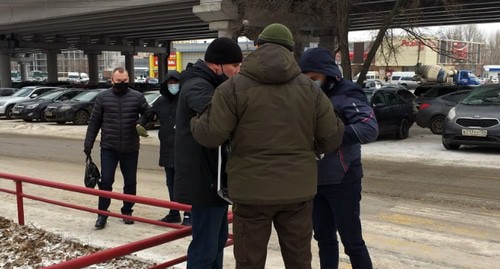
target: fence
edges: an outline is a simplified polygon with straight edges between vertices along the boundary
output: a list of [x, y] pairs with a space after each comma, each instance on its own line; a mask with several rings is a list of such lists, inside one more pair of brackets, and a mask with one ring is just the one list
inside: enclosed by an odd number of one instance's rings
[[[176, 240], [190, 235], [192, 228], [172, 223], [165, 223], [160, 221], [134, 216], [130, 216], [78, 205], [41, 197], [24, 193], [23, 188], [23, 183], [36, 185], [63, 190], [127, 201], [148, 205], [185, 211], [191, 211], [191, 206], [178, 203], [158, 199], [125, 194], [104, 191], [41, 179], [4, 173], [0, 173], [0, 179], [11, 180], [15, 181], [15, 191], [3, 188], [0, 188], [0, 192], [12, 194], [16, 196], [18, 218], [18, 222], [21, 226], [25, 224], [24, 210], [24, 198], [88, 212], [100, 214], [142, 222], [146, 223], [174, 228], [175, 230], [159, 235], [105, 250], [47, 267], [45, 268], [52, 269], [73, 268], [75, 269], [82, 268], [126, 255]], [[148, 269], [157, 269], [175, 265], [180, 263], [186, 261], [187, 257], [183, 256], [154, 266]], [[231, 234], [226, 246], [233, 245], [232, 236]], [[228, 212], [228, 222], [232, 223], [232, 213]]]

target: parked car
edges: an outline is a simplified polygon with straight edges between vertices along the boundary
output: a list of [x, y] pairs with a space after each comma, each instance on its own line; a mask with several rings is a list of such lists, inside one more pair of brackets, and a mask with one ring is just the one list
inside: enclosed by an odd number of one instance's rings
[[72, 122], [76, 125], [83, 125], [87, 124], [95, 102], [96, 96], [105, 89], [95, 89], [93, 90], [86, 90], [77, 95], [71, 99], [66, 101], [55, 103], [48, 105], [44, 111], [44, 115], [46, 120], [56, 122], [59, 124], [63, 124], [67, 122]]
[[22, 102], [18, 103], [14, 106], [12, 110], [12, 114], [14, 118], [20, 118], [26, 121], [31, 121], [35, 120], [46, 121], [44, 113], [45, 108], [50, 104], [57, 102], [68, 100], [74, 97], [78, 94], [84, 91], [83, 89], [56, 89], [45, 93], [32, 100]]
[[471, 90], [478, 86], [464, 85], [436, 85], [434, 86], [433, 86], [427, 91], [422, 95], [416, 99], [417, 106], [420, 106], [421, 103], [426, 102], [437, 97], [453, 92], [455, 92], [463, 90]]
[[10, 96], [15, 93], [15, 92], [20, 89], [14, 88], [0, 88], [0, 97]]
[[462, 145], [487, 146], [500, 147], [500, 85], [496, 84], [490, 85], [483, 85], [476, 88], [466, 97], [450, 110], [444, 123], [442, 134], [442, 143], [445, 148], [451, 150], [456, 150]]
[[[386, 86], [374, 91], [373, 93], [365, 92], [374, 111], [378, 122], [380, 135], [395, 135], [400, 139], [404, 139], [408, 137], [410, 128], [413, 124], [415, 119], [414, 104], [411, 102], [409, 97], [411, 93], [403, 87], [393, 86]], [[404, 99], [408, 97], [408, 101]]]
[[450, 109], [456, 105], [473, 90], [469, 89], [465, 90], [454, 92], [435, 98], [421, 104], [418, 111], [416, 115], [416, 121], [417, 125], [423, 128], [429, 128], [433, 134], [441, 134], [442, 132], [443, 124], [448, 113]]
[[[148, 92], [144, 92], [143, 95], [151, 108], [161, 95], [159, 92], [160, 91], [146, 91]], [[159, 120], [156, 121], [144, 127], [147, 129], [152, 129], [155, 127], [161, 126]]]
[[420, 84], [422, 82], [415, 80], [413, 76], [395, 76], [393, 75], [390, 81], [391, 81], [391, 83], [400, 85], [404, 86], [408, 89], [412, 89], [413, 90], [417, 88]]
[[20, 89], [10, 96], [4, 97], [0, 97], [0, 116], [4, 115], [8, 119], [12, 119], [12, 109], [16, 104], [20, 102], [29, 100], [34, 98], [48, 91], [59, 88], [57, 87], [33, 86], [28, 86]]

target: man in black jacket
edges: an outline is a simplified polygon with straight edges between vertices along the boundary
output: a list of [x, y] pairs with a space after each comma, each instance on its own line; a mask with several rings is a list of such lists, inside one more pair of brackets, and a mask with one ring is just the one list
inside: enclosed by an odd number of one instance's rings
[[[161, 95], [148, 112], [140, 118], [140, 123], [137, 127], [138, 133], [147, 135], [147, 131], [144, 127], [149, 123], [154, 121], [159, 120], [161, 125], [158, 134], [160, 141], [160, 152], [159, 165], [164, 168], [166, 175], [166, 182], [169, 197], [173, 202], [174, 180], [175, 173], [174, 162], [174, 145], [176, 128], [175, 123], [176, 114], [180, 85], [180, 73], [174, 70], [172, 70], [167, 73], [165, 81], [160, 85], [160, 93]], [[168, 223], [176, 223], [181, 222], [180, 211], [171, 209], [165, 217], [159, 220]], [[191, 226], [190, 212], [185, 212], [182, 225]]]
[[238, 71], [243, 58], [241, 50], [238, 44], [230, 38], [221, 37], [216, 39], [209, 45], [205, 54], [205, 61], [199, 60], [181, 74], [181, 88], [176, 116], [175, 157], [175, 170], [174, 199], [178, 202], [192, 205], [192, 241], [188, 249], [187, 267], [193, 269], [222, 268], [223, 252], [228, 236], [227, 212], [228, 208], [227, 202], [217, 195], [217, 149], [209, 149], [202, 146], [195, 141], [190, 129], [190, 121], [192, 117], [202, 113], [211, 101], [215, 88], [228, 78], [234, 76]]
[[[97, 96], [88, 125], [84, 146], [84, 150], [85, 154], [90, 155], [95, 140], [100, 129], [101, 131], [101, 169], [102, 177], [98, 189], [111, 191], [115, 176], [115, 172], [119, 162], [124, 179], [123, 193], [132, 195], [136, 195], [136, 180], [139, 146], [139, 136], [136, 130], [136, 125], [139, 118], [139, 114], [144, 114], [147, 110], [149, 106], [142, 93], [132, 90], [128, 88], [129, 79], [128, 72], [123, 68], [119, 67], [112, 71], [112, 88], [102, 92]], [[123, 201], [123, 206], [120, 212], [125, 215], [132, 215], [134, 202]], [[99, 197], [98, 209], [106, 212], [110, 204], [110, 198], [103, 197]], [[103, 229], [107, 222], [107, 215], [99, 214], [94, 228]], [[134, 224], [133, 220], [123, 218], [124, 224]]]

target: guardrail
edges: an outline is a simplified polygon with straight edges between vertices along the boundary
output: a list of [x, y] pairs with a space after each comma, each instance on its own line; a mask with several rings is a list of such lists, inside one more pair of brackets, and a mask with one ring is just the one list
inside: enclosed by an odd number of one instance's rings
[[[0, 188], [0, 192], [12, 194], [16, 196], [18, 219], [18, 224], [25, 225], [24, 208], [23, 198], [27, 198], [42, 202], [83, 211], [132, 220], [176, 229], [176, 230], [116, 247], [108, 249], [57, 264], [46, 267], [48, 269], [59, 269], [68, 268], [77, 269], [86, 267], [119, 257], [176, 240], [191, 235], [192, 228], [173, 223], [165, 223], [160, 221], [134, 216], [130, 216], [96, 209], [32, 195], [23, 192], [23, 183], [31, 184], [69, 191], [127, 201], [148, 205], [184, 211], [191, 211], [191, 206], [174, 202], [166, 201], [158, 199], [105, 191], [41, 179], [4, 173], [0, 173], [0, 179], [13, 180], [15, 183], [15, 191], [3, 188]], [[160, 264], [155, 265], [148, 269], [156, 269], [165, 268], [186, 261], [187, 256], [183, 256]], [[233, 245], [232, 234], [225, 246]], [[232, 212], [228, 212], [228, 222], [232, 223]]]

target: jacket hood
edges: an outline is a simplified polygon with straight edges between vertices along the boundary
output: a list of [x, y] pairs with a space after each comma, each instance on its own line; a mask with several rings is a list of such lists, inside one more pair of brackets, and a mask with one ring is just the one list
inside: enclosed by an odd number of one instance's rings
[[180, 75], [180, 86], [182, 90], [182, 85], [192, 78], [201, 78], [207, 81], [212, 84], [215, 88], [225, 80], [220, 76], [216, 75], [202, 60], [198, 60], [196, 63], [189, 67], [184, 71]]
[[332, 78], [337, 77], [342, 77], [342, 74], [331, 53], [327, 49], [323, 48], [314, 48], [308, 50], [304, 52], [299, 61], [299, 65], [303, 73], [311, 72], [315, 72], [320, 73]]
[[179, 81], [180, 79], [180, 73], [178, 71], [174, 70], [169, 70], [171, 71], [168, 71], [165, 77], [165, 80], [162, 82], [165, 82], [171, 79], [173, 79]]
[[241, 66], [240, 73], [241, 74], [261, 83], [270, 84], [280, 84], [289, 81], [301, 73], [301, 71], [293, 55], [293, 53], [283, 46], [269, 43], [268, 43], [261, 46], [246, 57]]

